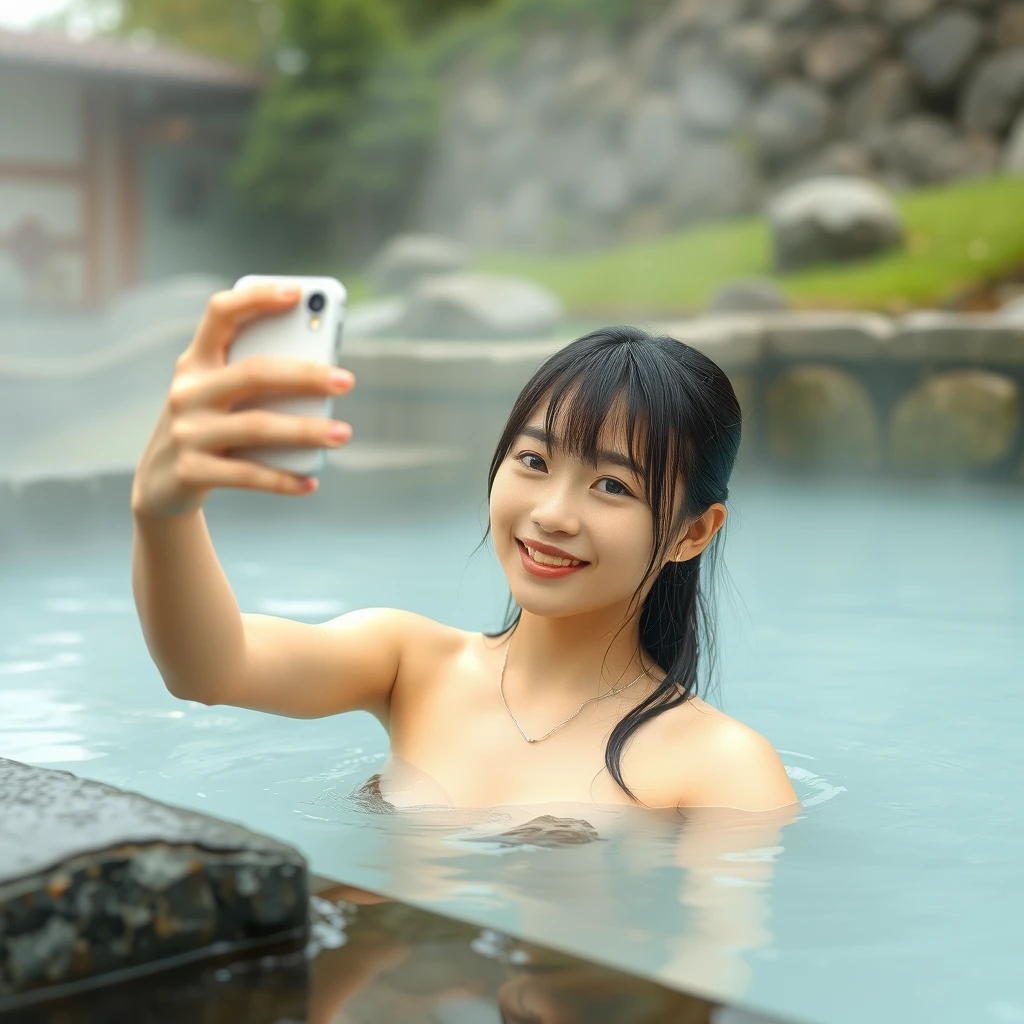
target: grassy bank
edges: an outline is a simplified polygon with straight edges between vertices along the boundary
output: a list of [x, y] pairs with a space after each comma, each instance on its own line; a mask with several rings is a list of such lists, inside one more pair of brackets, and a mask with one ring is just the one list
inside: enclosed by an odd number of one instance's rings
[[[911, 307], [937, 306], [977, 284], [1024, 264], [1024, 178], [1003, 177], [908, 193], [898, 199], [908, 230], [906, 249], [877, 259], [835, 267], [823, 267], [781, 277], [779, 281], [795, 306], [803, 308], [854, 308], [896, 311]], [[668, 313], [694, 311], [704, 307], [720, 284], [739, 276], [772, 274], [768, 228], [761, 217], [745, 220], [705, 225], [658, 239], [590, 252], [546, 257], [524, 254], [487, 254], [476, 259], [477, 269], [528, 276], [552, 289], [574, 314], [589, 315], [628, 311]]]

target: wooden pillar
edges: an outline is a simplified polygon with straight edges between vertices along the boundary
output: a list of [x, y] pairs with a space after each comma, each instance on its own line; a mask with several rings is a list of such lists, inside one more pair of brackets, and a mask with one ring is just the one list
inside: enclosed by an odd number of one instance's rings
[[141, 162], [142, 154], [136, 121], [132, 113], [127, 96], [122, 96], [118, 108], [116, 140], [117, 206], [116, 216], [118, 263], [118, 282], [121, 288], [131, 288], [141, 280], [141, 233], [142, 229], [141, 200]]

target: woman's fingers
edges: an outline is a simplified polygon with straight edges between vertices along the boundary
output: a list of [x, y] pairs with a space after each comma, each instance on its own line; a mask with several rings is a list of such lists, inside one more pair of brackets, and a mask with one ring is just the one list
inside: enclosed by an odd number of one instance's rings
[[339, 447], [350, 439], [352, 431], [348, 424], [335, 420], [297, 416], [254, 409], [226, 415], [219, 414], [199, 415], [178, 420], [171, 427], [172, 438], [180, 451], [189, 450], [218, 453], [237, 448], [268, 446], [327, 448]]
[[192, 358], [204, 364], [221, 364], [227, 349], [233, 341], [239, 327], [244, 323], [256, 317], [286, 312], [294, 306], [301, 294], [299, 287], [287, 285], [262, 284], [249, 287], [218, 292], [209, 299], [204, 316], [184, 358]]
[[219, 487], [254, 490], [287, 495], [303, 495], [311, 493], [318, 486], [315, 479], [274, 469], [249, 461], [215, 456], [202, 451], [186, 451], [178, 455], [176, 471], [178, 484], [192, 491], [204, 491]]
[[351, 390], [356, 380], [349, 371], [313, 362], [266, 356], [253, 356], [223, 367], [194, 374], [180, 374], [175, 377], [170, 390], [169, 399], [173, 411], [177, 412], [206, 407], [226, 408], [244, 400], [268, 392], [295, 394], [341, 395]]

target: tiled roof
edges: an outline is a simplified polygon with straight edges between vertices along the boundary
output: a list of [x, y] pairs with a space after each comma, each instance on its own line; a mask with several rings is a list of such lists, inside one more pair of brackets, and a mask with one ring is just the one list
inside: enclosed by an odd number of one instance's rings
[[256, 91], [263, 81], [256, 73], [209, 57], [161, 46], [142, 46], [125, 39], [107, 37], [78, 40], [52, 33], [0, 30], [0, 67], [15, 65], [45, 67], [102, 77], [152, 81], [244, 91]]

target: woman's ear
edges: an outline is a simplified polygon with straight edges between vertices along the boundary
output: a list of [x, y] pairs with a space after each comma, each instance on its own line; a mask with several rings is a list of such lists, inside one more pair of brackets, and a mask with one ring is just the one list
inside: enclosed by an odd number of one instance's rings
[[681, 562], [690, 561], [702, 553], [725, 523], [727, 516], [727, 510], [723, 504], [717, 503], [708, 508], [704, 514], [689, 521], [685, 530], [671, 552], [667, 561]]

